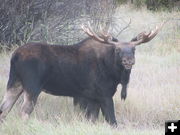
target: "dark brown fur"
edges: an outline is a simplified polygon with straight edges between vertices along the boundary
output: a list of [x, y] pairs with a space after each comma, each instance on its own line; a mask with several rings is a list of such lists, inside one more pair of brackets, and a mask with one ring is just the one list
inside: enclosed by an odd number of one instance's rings
[[[126, 97], [126, 91], [129, 80], [131, 69], [126, 69], [123, 64], [123, 59], [125, 59], [125, 65], [129, 64], [131, 67], [134, 63], [134, 47], [124, 42], [121, 46], [117, 46], [109, 44], [102, 43], [90, 38], [88, 38], [75, 45], [68, 46], [64, 45], [51, 45], [36, 43], [27, 44], [18, 48], [13, 54], [11, 60], [11, 64], [8, 84], [7, 85], [7, 93], [13, 93], [16, 82], [21, 84], [24, 95], [24, 102], [21, 109], [22, 117], [26, 119], [33, 110], [34, 106], [41, 91], [55, 95], [62, 96], [67, 96], [74, 97], [74, 104], [79, 104], [83, 108], [87, 110], [87, 116], [91, 118], [91, 115], [97, 119], [99, 111], [101, 109], [103, 114], [108, 122], [112, 124], [116, 124], [116, 121], [114, 111], [114, 107], [112, 98], [116, 91], [116, 87], [120, 82], [122, 85], [122, 91], [121, 96], [124, 100]], [[9, 112], [18, 97], [22, 92], [20, 92], [13, 101], [13, 104], [7, 104], [11, 97], [5, 99], [0, 106], [1, 116], [5, 117], [5, 112]]]

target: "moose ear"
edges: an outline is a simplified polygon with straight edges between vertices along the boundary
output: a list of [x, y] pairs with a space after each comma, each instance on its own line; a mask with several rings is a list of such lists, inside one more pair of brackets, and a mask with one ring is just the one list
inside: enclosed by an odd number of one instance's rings
[[114, 38], [115, 37], [112, 37], [112, 41], [117, 42], [118, 42], [118, 39]]

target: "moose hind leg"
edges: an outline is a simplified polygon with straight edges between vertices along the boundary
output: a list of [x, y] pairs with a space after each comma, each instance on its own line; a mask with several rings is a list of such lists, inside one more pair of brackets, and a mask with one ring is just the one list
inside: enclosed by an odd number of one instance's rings
[[18, 87], [16, 86], [17, 87], [8, 88], [5, 94], [1, 104], [0, 107], [0, 119], [4, 118], [8, 114], [15, 103], [20, 95], [21, 95], [22, 91], [23, 91], [21, 86], [18, 85]]
[[27, 91], [24, 91], [23, 95], [24, 93], [24, 99], [21, 109], [21, 114], [20, 114], [23, 120], [27, 120], [32, 112], [37, 101], [37, 99], [39, 95], [39, 93], [34, 94]]

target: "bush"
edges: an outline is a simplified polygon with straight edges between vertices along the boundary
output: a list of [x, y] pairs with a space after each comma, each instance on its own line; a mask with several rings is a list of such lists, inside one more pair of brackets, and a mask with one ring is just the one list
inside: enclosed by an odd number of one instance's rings
[[80, 31], [80, 27], [79, 27], [82, 23], [86, 23], [89, 19], [95, 27], [98, 27], [100, 23], [108, 23], [110, 19], [115, 8], [115, 0], [98, 0], [98, 2], [95, 0], [2, 0], [0, 6], [0, 43], [8, 45], [15, 44], [21, 45], [27, 42], [34, 41], [49, 42], [53, 43], [66, 44], [70, 44], [77, 41], [82, 39], [83, 35]]
[[147, 9], [152, 10], [156, 10], [163, 9], [167, 10], [168, 8], [168, 10], [173, 8], [179, 0], [117, 0], [119, 4], [130, 3], [134, 5], [134, 6], [138, 8], [143, 6], [146, 5]]

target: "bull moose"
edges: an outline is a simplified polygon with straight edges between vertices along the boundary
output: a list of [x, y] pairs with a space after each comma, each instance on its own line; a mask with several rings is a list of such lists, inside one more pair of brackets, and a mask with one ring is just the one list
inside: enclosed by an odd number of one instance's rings
[[0, 107], [0, 119], [3, 119], [9, 112], [20, 95], [23, 94], [24, 98], [21, 110], [21, 115], [23, 119], [27, 119], [32, 112], [41, 91], [58, 96], [67, 96], [74, 97], [74, 104], [78, 103], [86, 107], [88, 115], [93, 115], [97, 117], [100, 108], [107, 122], [111, 124], [117, 124], [114, 111], [114, 105], [112, 97], [115, 94], [118, 83], [122, 85], [121, 98], [126, 99], [127, 87], [129, 80], [132, 66], [135, 64], [135, 46], [148, 42], [156, 36], [163, 25], [162, 24], [154, 30], [149, 32], [150, 33], [143, 32], [128, 42], [122, 42], [115, 40], [108, 34], [96, 34], [89, 25], [83, 25], [82, 28], [89, 37], [78, 43], [70, 46], [62, 45], [51, 45], [40, 43], [29, 43], [18, 48], [14, 52], [11, 57], [9, 79], [7, 85], [7, 89]]

